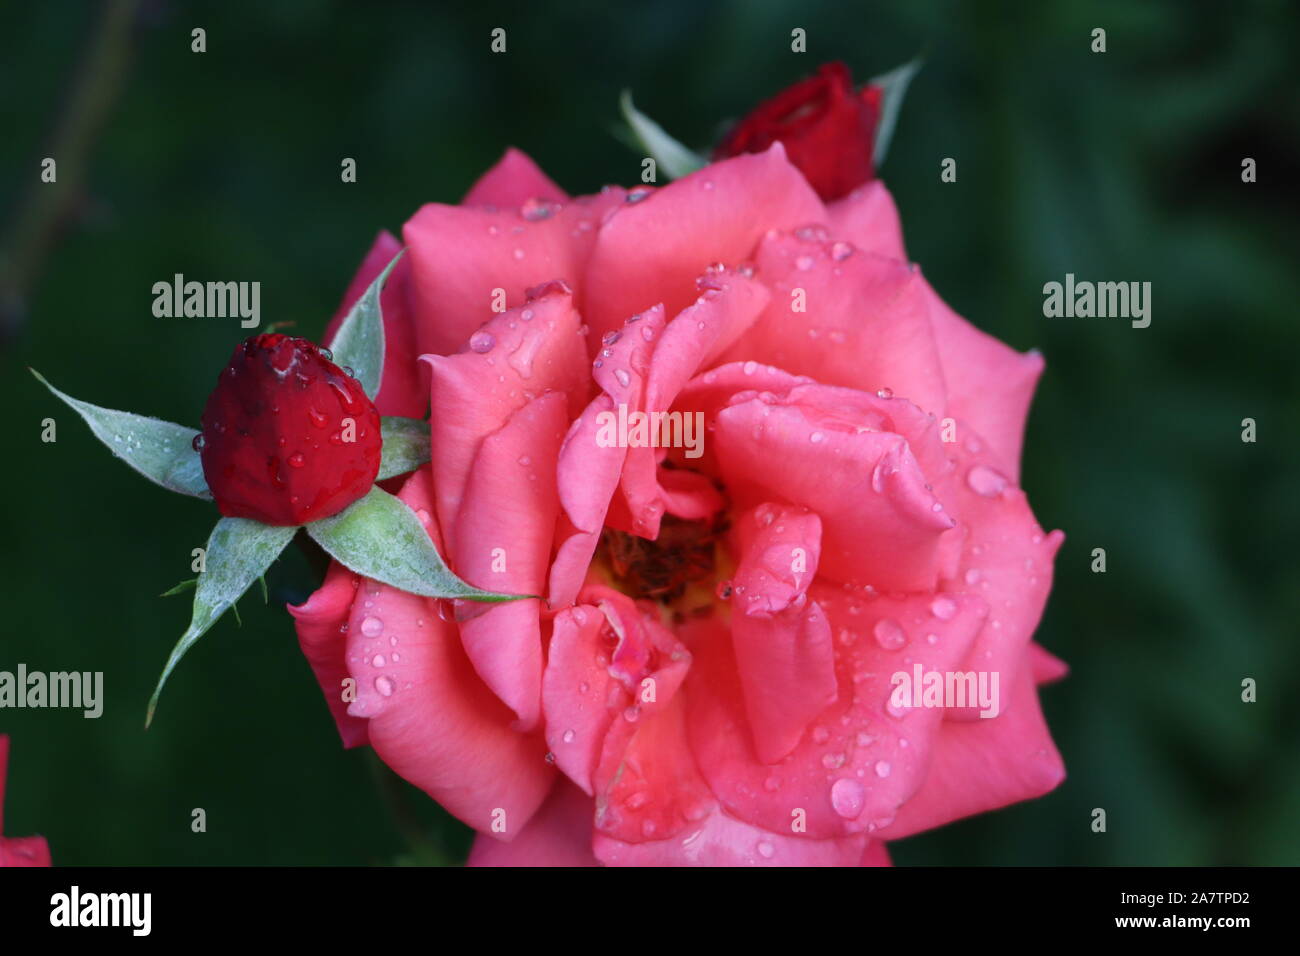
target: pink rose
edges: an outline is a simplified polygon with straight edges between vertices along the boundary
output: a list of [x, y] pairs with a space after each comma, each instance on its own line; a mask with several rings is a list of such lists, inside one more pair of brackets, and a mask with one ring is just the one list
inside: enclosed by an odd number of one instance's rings
[[[573, 200], [513, 149], [473, 188], [461, 206], [426, 204], [404, 227], [405, 255], [383, 296], [389, 355], [379, 412], [418, 416], [430, 395], [433, 460], [400, 490], [456, 573], [479, 587], [540, 598], [452, 607], [357, 578], [338, 564], [296, 615], [299, 638], [348, 746], [368, 742], [393, 769], [480, 832], [471, 864], [887, 864], [884, 842], [1050, 791], [1064, 772], [1039, 708], [1036, 685], [1064, 674], [1064, 666], [1032, 643], [1063, 535], [1042, 533], [1017, 483], [1023, 423], [1043, 359], [1014, 351], [956, 316], [905, 257], [893, 200], [878, 180], [825, 205], [776, 144], [764, 152], [724, 160], [660, 189], [611, 187]], [[895, 698], [898, 676], [977, 674], [997, 691], [992, 702]], [[610, 423], [678, 412], [677, 447], [652, 447]], [[383, 233], [348, 291], [347, 306], [399, 248]]]
[[51, 854], [45, 838], [38, 836], [19, 838], [4, 838], [3, 833], [3, 815], [5, 786], [9, 749], [9, 739], [7, 735], [0, 734], [0, 867], [49, 867], [51, 863]]

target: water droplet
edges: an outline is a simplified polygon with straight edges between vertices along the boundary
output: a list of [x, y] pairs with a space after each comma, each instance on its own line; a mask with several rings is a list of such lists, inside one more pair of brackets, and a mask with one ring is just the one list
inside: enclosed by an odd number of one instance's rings
[[376, 637], [383, 633], [384, 625], [382, 620], [373, 616], [368, 616], [362, 621], [361, 628], [362, 633], [369, 637]]
[[819, 431], [812, 432], [809, 437], [810, 442], [815, 444], [820, 443], [824, 440], [825, 436], [823, 432]]
[[796, 259], [795, 265], [797, 269], [801, 271], [807, 271], [813, 268], [814, 262], [813, 258], [810, 256], [801, 256]]
[[386, 675], [381, 675], [375, 678], [374, 683], [375, 688], [380, 695], [384, 697], [390, 697], [394, 690], [394, 684], [391, 678]]
[[972, 568], [967, 571], [964, 576], [965, 582], [969, 585], [974, 585], [980, 580], [981, 574], [979, 570]]
[[886, 650], [896, 650], [904, 646], [907, 642], [907, 636], [898, 623], [891, 619], [885, 618], [877, 622], [873, 629], [873, 634], [878, 644]]
[[878, 761], [875, 766], [875, 772], [878, 777], [882, 778], [889, 777], [891, 770], [891, 766], [889, 762], [885, 761]]
[[287, 461], [290, 466], [296, 468], [302, 468], [305, 464], [305, 456], [300, 452], [295, 452], [287, 458]]
[[614, 370], [613, 374], [620, 385], [627, 388], [630, 384], [630, 377], [627, 371], [621, 368]]
[[191, 443], [194, 451], [201, 452], [204, 446], [205, 442], [204, 436], [201, 433], [194, 436]]
[[884, 388], [878, 389], [876, 393], [877, 397], [884, 399], [889, 399], [893, 397], [893, 390], [885, 386]]
[[831, 770], [840, 768], [846, 762], [846, 756], [842, 753], [829, 753], [822, 756], [822, 764], [826, 769]]
[[851, 778], [843, 778], [836, 781], [831, 788], [830, 797], [833, 808], [838, 815], [846, 819], [853, 819], [861, 814], [865, 801], [865, 788], [860, 782]]
[[824, 743], [829, 739], [830, 733], [828, 729], [819, 725], [818, 727], [814, 728], [812, 735], [814, 742], [819, 743]]
[[532, 198], [525, 201], [520, 208], [520, 216], [529, 221], [538, 221], [550, 218], [561, 208], [559, 203], [536, 198]]
[[931, 602], [930, 609], [933, 615], [943, 620], [950, 620], [955, 616], [958, 610], [957, 604], [949, 598], [941, 596]]
[[381, 654], [376, 654], [372, 659], [371, 663], [373, 667], [381, 668], [387, 664], [385, 657]]
[[525, 254], [523, 248], [515, 248], [512, 253], [514, 260], [521, 260], [525, 258]]
[[469, 340], [469, 345], [472, 351], [481, 354], [487, 353], [495, 346], [496, 342], [494, 336], [488, 332], [481, 330], [472, 335]]
[[967, 484], [971, 490], [982, 496], [991, 498], [999, 496], [1009, 483], [1008, 479], [998, 471], [986, 465], [976, 465], [967, 472]]
[[853, 254], [853, 248], [847, 242], [837, 241], [831, 246], [831, 257], [836, 261], [843, 261]]

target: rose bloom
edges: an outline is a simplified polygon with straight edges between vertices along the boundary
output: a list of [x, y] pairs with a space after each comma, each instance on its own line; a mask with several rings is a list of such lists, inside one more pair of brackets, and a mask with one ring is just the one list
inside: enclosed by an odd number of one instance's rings
[[[484, 865], [885, 865], [885, 842], [1050, 791], [1064, 772], [1041, 713], [1035, 685], [1062, 675], [1065, 667], [1030, 641], [1048, 595], [1060, 533], [1040, 529], [1018, 484], [1023, 423], [1043, 359], [1012, 350], [955, 315], [905, 257], [894, 203], [878, 180], [825, 205], [780, 146], [718, 162], [667, 186], [571, 198], [513, 149], [457, 205], [427, 204], [404, 226], [405, 255], [383, 293], [388, 360], [377, 404], [382, 414], [420, 416], [431, 406], [432, 460], [400, 488], [454, 572], [480, 588], [536, 597], [503, 604], [433, 601], [363, 579], [335, 563], [318, 592], [291, 613], [346, 746], [368, 743], [391, 768], [480, 832], [469, 862]], [[891, 677], [922, 672], [983, 672], [1001, 687], [997, 708], [897, 705]], [[621, 412], [701, 414], [702, 452], [607, 440]], [[381, 234], [348, 291], [341, 314], [400, 248], [394, 236]]]

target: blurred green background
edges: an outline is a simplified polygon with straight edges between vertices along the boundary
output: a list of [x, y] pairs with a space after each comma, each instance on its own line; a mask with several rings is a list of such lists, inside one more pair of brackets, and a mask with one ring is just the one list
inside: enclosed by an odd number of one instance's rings
[[[118, 463], [24, 371], [31, 364], [77, 397], [191, 424], [242, 329], [233, 321], [153, 318], [151, 284], [172, 275], [261, 280], [263, 317], [317, 338], [377, 229], [396, 229], [425, 200], [455, 201], [510, 143], [526, 150], [571, 193], [638, 179], [640, 161], [611, 135], [620, 89], [687, 143], [708, 144], [721, 122], [830, 59], [844, 58], [863, 81], [924, 51], [928, 62], [911, 87], [883, 175], [898, 200], [911, 255], [954, 308], [1016, 347], [1040, 347], [1049, 363], [1029, 422], [1023, 481], [1042, 525], [1067, 531], [1040, 640], [1074, 669], [1043, 697], [1070, 778], [1048, 797], [892, 845], [897, 863], [1090, 864], [1300, 864], [1300, 580], [1295, 195], [1300, 139], [1295, 5], [1098, 2], [1023, 4], [777, 2], [493, 5], [288, 0], [272, 3], [140, 3], [101, 59], [107, 7], [86, 3], [8, 3], [0, 14], [0, 226], [7, 263], [0, 388], [8, 432], [0, 513], [0, 669], [104, 670], [108, 707], [99, 721], [66, 711], [0, 711], [0, 731], [14, 735], [4, 828], [9, 835], [47, 834], [56, 864], [459, 862], [469, 832], [362, 752], [343, 752], [281, 605], [306, 596], [314, 576], [294, 550], [271, 573], [272, 605], [246, 598], [241, 629], [228, 615], [181, 665], [147, 734], [143, 708], [165, 656], [187, 621], [188, 599], [155, 597], [182, 578], [215, 519], [211, 507], [158, 490]], [[1142, 331], [1119, 319], [1044, 319], [1041, 286], [1064, 277], [1152, 282], [1153, 324]], [[86, 142], [83, 176], [60, 154], [60, 195], [36, 180], [56, 138], [71, 157], [100, 105], [107, 118]], [[341, 157], [358, 158], [359, 183], [340, 184]], [[39, 421], [57, 416], [58, 443], [41, 444]], [[489, 32], [506, 27], [509, 53], [489, 53]], [[1259, 703], [1240, 703], [1241, 678], [1258, 680]], [[791, 28], [808, 30], [808, 54], [790, 53]], [[941, 158], [958, 159], [958, 183], [940, 183]], [[1108, 573], [1089, 572], [1092, 548], [1107, 549]], [[207, 809], [208, 833], [190, 832], [191, 808]], [[1092, 808], [1108, 810], [1108, 833], [1090, 832]], [[1088, 51], [1095, 26], [1107, 29], [1108, 53]], [[1241, 183], [1241, 159], [1258, 160], [1258, 183]], [[208, 53], [189, 52], [194, 26], [206, 28]], [[1257, 419], [1258, 443], [1240, 441], [1242, 418]], [[27, 205], [67, 194], [64, 210]]]

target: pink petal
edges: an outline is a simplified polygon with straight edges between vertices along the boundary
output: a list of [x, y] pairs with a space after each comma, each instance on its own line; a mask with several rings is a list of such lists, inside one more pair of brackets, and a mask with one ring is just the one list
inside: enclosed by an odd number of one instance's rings
[[862, 860], [860, 865], [866, 867], [888, 867], [893, 865], [883, 840], [872, 840], [868, 844], [863, 854]]
[[595, 854], [601, 862], [613, 866], [675, 867], [680, 866], [735, 867], [744, 866], [818, 867], [880, 866], [888, 864], [878, 841], [869, 841], [864, 833], [829, 839], [815, 839], [763, 830], [734, 817], [716, 806], [692, 827], [686, 836], [675, 835], [670, 839], [629, 844], [598, 833], [594, 841]]
[[739, 519], [741, 561], [732, 580], [732, 636], [740, 682], [757, 755], [764, 764], [776, 763], [796, 746], [810, 721], [836, 701], [837, 689], [830, 629], [825, 614], [805, 594], [815, 574], [820, 551], [821, 523], [815, 514], [766, 503]]
[[[510, 594], [541, 595], [545, 584], [559, 504], [555, 483], [555, 466], [566, 425], [566, 399], [563, 393], [547, 392], [514, 413], [501, 429], [483, 439], [470, 476], [457, 526], [455, 568], [466, 581], [486, 590]], [[522, 600], [494, 605], [468, 603], [472, 615], [459, 624], [463, 644], [480, 677], [519, 717], [518, 730], [530, 731], [540, 718], [542, 653], [538, 600]]]
[[598, 542], [612, 497], [617, 489], [627, 451], [625, 447], [611, 446], [598, 441], [603, 416], [614, 413], [614, 402], [608, 395], [602, 394], [596, 398], [573, 424], [561, 448], [557, 470], [557, 488], [564, 513], [557, 529], [557, 552], [551, 568], [547, 604], [553, 609], [572, 605], [585, 578]]
[[554, 618], [542, 691], [547, 743], [555, 758], [556, 766], [587, 794], [593, 793], [591, 778], [596, 766], [606, 732], [617, 713], [607, 706], [611, 682], [606, 665], [598, 664], [598, 654], [609, 649], [601, 644], [601, 635], [608, 625], [601, 611], [593, 605], [581, 605], [560, 611]]
[[[621, 481], [637, 495], [637, 489], [653, 483], [653, 474], [646, 478], [644, 464], [633, 463], [630, 473], [625, 467], [630, 449], [610, 437], [607, 421], [617, 418], [621, 409], [634, 412], [643, 405], [646, 373], [654, 343], [664, 329], [663, 307], [656, 306], [628, 318], [621, 330], [605, 334], [591, 373], [604, 393], [592, 401], [571, 428], [560, 453], [557, 482], [565, 517], [557, 534], [559, 544], [551, 575], [548, 604], [554, 609], [571, 603], [585, 576], [610, 510], [613, 495]], [[658, 528], [658, 515], [641, 514], [640, 519]]]
[[988, 608], [977, 597], [957, 596], [936, 615], [932, 595], [869, 596], [864, 592], [815, 583], [809, 593], [827, 616], [835, 640], [837, 700], [815, 717], [795, 748], [777, 764], [766, 764], [753, 749], [736, 664], [727, 642], [714, 636], [689, 642], [696, 661], [685, 685], [691, 746], [700, 771], [729, 814], [768, 831], [787, 832], [800, 816], [806, 821], [806, 836], [818, 840], [885, 827], [926, 778], [934, 739], [943, 722], [943, 707], [894, 706], [895, 675], [952, 671], [964, 659]]
[[476, 838], [467, 863], [470, 867], [587, 867], [600, 865], [591, 851], [594, 804], [593, 799], [561, 777], [556, 782], [545, 802], [519, 836], [509, 843], [503, 843], [481, 835]]
[[1034, 681], [1038, 685], [1054, 683], [1064, 678], [1070, 672], [1067, 664], [1047, 651], [1034, 641], [1029, 644], [1029, 661]]
[[1022, 354], [976, 328], [949, 308], [927, 284], [923, 282], [930, 308], [931, 319], [948, 389], [948, 409], [953, 416], [964, 420], [993, 446], [993, 455], [1000, 467], [1014, 483], [1019, 480], [1021, 448], [1025, 421], [1036, 384], [1044, 368], [1044, 360], [1037, 350]]
[[[513, 713], [479, 680], [451, 625], [442, 619], [436, 602], [373, 582], [363, 582], [354, 605], [348, 631], [347, 664], [357, 682], [356, 699], [349, 708], [350, 715], [368, 719], [371, 746], [386, 764], [468, 824], [507, 842], [520, 832], [547, 794], [556, 773], [544, 760], [546, 749], [540, 734], [522, 734], [512, 730]], [[418, 513], [432, 507], [429, 472], [426, 466], [409, 479], [399, 497]], [[438, 547], [435, 524], [429, 519], [425, 523]], [[493, 831], [493, 822], [501, 820], [504, 812], [504, 832]]]
[[[649, 365], [643, 396], [628, 408], [654, 416], [669, 411], [685, 383], [734, 341], [755, 321], [768, 299], [767, 291], [754, 281], [734, 272], [715, 271], [700, 279], [704, 292], [657, 335], [657, 328], [642, 333], [641, 338], [654, 343], [652, 355], [646, 346], [643, 357], [635, 354], [628, 364], [635, 369], [638, 357]], [[657, 538], [661, 516], [669, 508], [669, 495], [661, 485], [665, 472], [658, 466], [665, 452], [655, 447], [640, 445], [629, 448], [620, 487], [632, 519], [631, 531], [651, 539]], [[671, 496], [675, 515], [702, 518], [720, 509], [723, 499], [702, 480], [696, 480], [688, 493], [681, 479], [670, 479], [678, 493]], [[675, 456], [693, 455], [704, 446], [704, 431], [695, 432], [696, 419], [681, 420], [678, 434], [668, 436], [673, 440], [690, 441], [695, 447], [671, 452]], [[664, 437], [659, 434], [652, 439], [657, 443]], [[625, 335], [636, 331], [625, 326]]]
[[51, 856], [47, 842], [44, 837], [3, 838], [3, 812], [10, 741], [8, 735], [0, 734], [0, 867], [51, 867]]
[[[410, 301], [410, 263], [405, 256], [390, 274], [381, 295], [381, 306], [385, 336], [385, 359], [381, 386], [374, 402], [381, 415], [423, 418], [428, 405], [426, 381], [416, 361], [415, 336], [415, 319]], [[381, 230], [347, 289], [339, 308], [331, 320], [321, 341], [332, 342], [334, 335], [351, 308], [401, 249], [401, 243], [387, 231]]]
[[472, 465], [484, 440], [534, 397], [550, 390], [566, 393], [570, 402], [569, 414], [576, 416], [587, 399], [589, 385], [585, 347], [579, 332], [580, 321], [569, 294], [558, 287], [549, 287], [536, 298], [487, 322], [467, 349], [450, 356], [422, 355], [431, 370], [431, 431], [438, 519], [454, 557], [457, 547], [456, 532]]
[[850, 242], [861, 251], [902, 260], [906, 259], [899, 215], [892, 198], [881, 180], [873, 180], [857, 188], [845, 198], [827, 204], [827, 219], [832, 239]]
[[761, 236], [769, 229], [785, 229], [825, 221], [825, 208], [799, 172], [788, 161], [779, 142], [763, 153], [740, 156], [710, 165], [617, 210], [602, 227], [587, 268], [583, 311], [597, 336], [621, 326], [624, 318], [662, 301], [668, 314], [677, 314], [696, 297], [695, 280], [702, 266], [716, 261], [734, 265], [751, 256]]
[[946, 824], [951, 821], [1043, 795], [1056, 787], [1065, 778], [1064, 766], [1043, 718], [1029, 665], [1021, 666], [1010, 704], [1001, 716], [986, 720], [944, 722], [939, 731], [930, 770], [921, 789], [899, 812], [895, 821], [877, 835], [884, 839], [896, 839]]
[[[959, 516], [966, 530], [959, 567], [943, 588], [977, 594], [988, 602], [992, 613], [971, 650], [970, 665], [1000, 673], [1003, 687], [1015, 686], [1016, 671], [1025, 659], [1024, 652], [1038, 624], [1051, 587], [1054, 557], [1065, 537], [1058, 530], [1046, 535], [1033, 515], [1025, 495], [998, 467], [1001, 459], [961, 420], [956, 421], [956, 434], [966, 438], [946, 445], [956, 466], [948, 506]], [[949, 719], [974, 719], [974, 711], [949, 713]]]
[[559, 279], [582, 293], [581, 283], [603, 213], [622, 200], [622, 191], [613, 189], [594, 197], [585, 197], [531, 213], [527, 207], [496, 211], [475, 207], [427, 204], [405, 224], [403, 235], [411, 262], [412, 298], [417, 313], [416, 344], [420, 353], [449, 354], [462, 346], [476, 329], [492, 317], [498, 289], [503, 291], [508, 308], [522, 305], [527, 289]]
[[940, 537], [955, 524], [927, 486], [929, 482], [903, 438], [892, 433], [845, 428], [821, 408], [766, 393], [749, 399], [741, 392], [735, 403], [717, 413], [713, 438], [720, 474], [737, 506], [750, 507], [766, 500], [780, 499], [815, 511], [823, 518], [822, 572], [835, 580], [870, 584], [883, 590], [927, 590], [934, 587], [940, 568]]
[[356, 575], [337, 562], [331, 562], [324, 583], [300, 606], [287, 605], [287, 609], [293, 617], [301, 649], [318, 681], [345, 748], [349, 748], [367, 743], [367, 721], [347, 715], [347, 706], [342, 697], [345, 679], [349, 676], [346, 660], [346, 631], [359, 581]]
[[529, 199], [540, 199], [563, 202], [568, 200], [568, 195], [558, 186], [524, 153], [513, 147], [509, 147], [499, 161], [477, 181], [460, 203], [466, 206], [518, 207]]
[[789, 373], [810, 375], [822, 384], [848, 386], [873, 392], [886, 389], [941, 417], [946, 404], [943, 368], [930, 321], [930, 306], [924, 281], [902, 261], [858, 251], [846, 243], [818, 238], [822, 233], [813, 230], [806, 239], [786, 233], [765, 239], [758, 252], [759, 277], [772, 289], [772, 299], [763, 315], [724, 356], [724, 360], [754, 360], [775, 365]]

